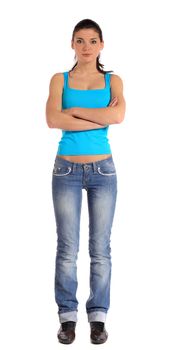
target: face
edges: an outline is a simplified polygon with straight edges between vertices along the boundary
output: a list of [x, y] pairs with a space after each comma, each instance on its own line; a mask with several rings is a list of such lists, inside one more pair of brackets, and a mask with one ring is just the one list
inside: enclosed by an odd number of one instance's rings
[[95, 30], [91, 29], [82, 29], [75, 33], [74, 37], [74, 41], [71, 42], [71, 46], [75, 51], [76, 56], [78, 61], [89, 61], [96, 60], [97, 57], [104, 46], [104, 43], [100, 41], [99, 35]]

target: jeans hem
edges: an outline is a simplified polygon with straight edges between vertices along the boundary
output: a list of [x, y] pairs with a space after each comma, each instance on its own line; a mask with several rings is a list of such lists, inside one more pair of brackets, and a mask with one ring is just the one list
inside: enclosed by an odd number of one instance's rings
[[77, 322], [77, 311], [70, 311], [72, 312], [59, 313], [59, 319], [60, 323], [63, 323], [69, 321]]
[[107, 316], [105, 312], [99, 311], [93, 311], [95, 312], [91, 312], [87, 314], [88, 318], [88, 322], [93, 322], [98, 321], [96, 322], [101, 322], [105, 323], [106, 319], [106, 315]]

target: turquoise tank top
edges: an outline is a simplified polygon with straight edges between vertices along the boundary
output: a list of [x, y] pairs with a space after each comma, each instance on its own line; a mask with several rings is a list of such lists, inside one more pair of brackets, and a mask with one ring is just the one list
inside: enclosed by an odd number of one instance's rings
[[[75, 131], [62, 130], [62, 136], [60, 141], [59, 141], [57, 153], [59, 155], [90, 155], [107, 154], [111, 154], [111, 149], [109, 144], [107, 135], [108, 131], [109, 125], [98, 129]], [[105, 73], [105, 88], [101, 89], [83, 90], [70, 88], [68, 84], [68, 70], [67, 72], [63, 72], [64, 76], [64, 84], [62, 98], [62, 109], [65, 109], [73, 107], [94, 108], [99, 108], [106, 107], [109, 105], [111, 98], [110, 85], [110, 81], [111, 73]]]

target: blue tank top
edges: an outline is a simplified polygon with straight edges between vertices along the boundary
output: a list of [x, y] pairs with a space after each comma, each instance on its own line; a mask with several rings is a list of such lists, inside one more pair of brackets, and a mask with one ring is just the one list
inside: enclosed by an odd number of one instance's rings
[[[109, 125], [108, 126], [97, 129], [74, 131], [62, 130], [62, 136], [58, 146], [57, 155], [88, 155], [107, 154], [111, 154], [111, 151], [107, 136]], [[101, 89], [83, 90], [70, 88], [68, 84], [68, 71], [63, 73], [64, 75], [64, 84], [62, 98], [62, 109], [65, 109], [73, 107], [94, 108], [98, 108], [107, 107], [110, 102], [111, 98], [110, 85], [110, 73], [105, 73], [105, 88]]]

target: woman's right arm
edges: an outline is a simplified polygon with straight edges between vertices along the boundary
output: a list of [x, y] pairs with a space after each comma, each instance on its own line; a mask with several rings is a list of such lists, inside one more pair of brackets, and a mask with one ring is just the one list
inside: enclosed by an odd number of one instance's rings
[[97, 129], [105, 127], [100, 124], [99, 124], [82, 119], [75, 118], [74, 116], [61, 112], [62, 108], [62, 103], [63, 81], [63, 75], [60, 73], [56, 73], [56, 74], [52, 76], [50, 83], [49, 90], [49, 94], [48, 99], [46, 103], [46, 120], [48, 127], [74, 131], [85, 130]]

